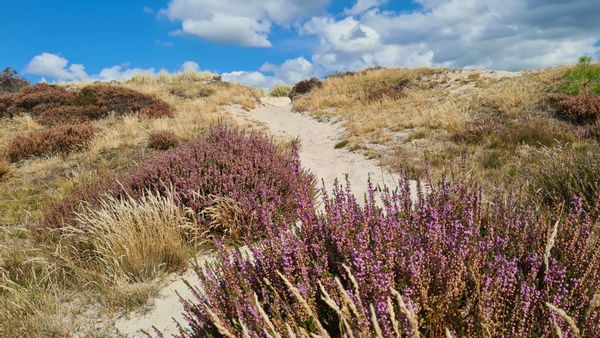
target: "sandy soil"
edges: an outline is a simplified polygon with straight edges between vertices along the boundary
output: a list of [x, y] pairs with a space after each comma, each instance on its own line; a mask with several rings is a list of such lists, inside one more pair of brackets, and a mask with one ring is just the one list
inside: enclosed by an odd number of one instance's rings
[[344, 130], [336, 124], [319, 121], [305, 114], [293, 112], [290, 99], [285, 97], [260, 99], [263, 104], [257, 108], [248, 112], [234, 107], [229, 110], [239, 119], [255, 121], [264, 126], [273, 135], [289, 138], [298, 138], [301, 144], [300, 149], [300, 158], [303, 166], [311, 171], [319, 180], [323, 180], [326, 188], [330, 190], [336, 179], [343, 183], [346, 175], [354, 193], [360, 199], [367, 191], [367, 180], [369, 176], [375, 185], [386, 185], [390, 187], [397, 187], [397, 177], [385, 171], [377, 161], [365, 158], [362, 154], [352, 152], [345, 148], [335, 149], [336, 144], [342, 140], [344, 135]]
[[[346, 174], [354, 193], [357, 197], [364, 196], [367, 191], [367, 180], [370, 175], [373, 184], [380, 185], [385, 184], [392, 187], [396, 186], [397, 178], [384, 170], [376, 161], [367, 159], [360, 154], [351, 152], [345, 148], [335, 149], [335, 145], [342, 139], [345, 130], [331, 123], [318, 121], [307, 115], [291, 111], [291, 101], [287, 98], [263, 98], [260, 107], [248, 112], [238, 107], [230, 107], [230, 113], [244, 123], [258, 124], [264, 126], [272, 135], [288, 138], [298, 138], [300, 142], [300, 158], [303, 166], [308, 169], [320, 179], [324, 181], [325, 186], [330, 190], [335, 180], [344, 182]], [[186, 299], [192, 298], [192, 293], [183, 282], [184, 278], [194, 285], [197, 279], [193, 270], [189, 269], [184, 276], [174, 275], [169, 277], [165, 287], [161, 290], [159, 298], [155, 300], [153, 308], [148, 312], [141, 314], [134, 313], [118, 319], [115, 324], [116, 328], [127, 337], [145, 337], [139, 329], [153, 332], [153, 326], [161, 330], [166, 337], [177, 333], [176, 321], [185, 324], [181, 313], [182, 309], [177, 292]], [[210, 259], [205, 256], [199, 259], [204, 260]], [[413, 182], [412, 191], [416, 191]]]

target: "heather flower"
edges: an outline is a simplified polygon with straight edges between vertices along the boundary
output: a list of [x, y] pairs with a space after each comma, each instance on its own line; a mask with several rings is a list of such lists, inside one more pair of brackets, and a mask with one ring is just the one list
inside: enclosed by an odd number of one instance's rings
[[[239, 250], [221, 248], [218, 261], [199, 269], [201, 292], [192, 300], [184, 302], [190, 331], [181, 335], [192, 337], [217, 336], [307, 336], [311, 334], [335, 337], [417, 336], [438, 337], [450, 333], [456, 337], [487, 336], [513, 337], [552, 336], [558, 326], [564, 336], [574, 336], [573, 323], [584, 336], [597, 336], [600, 319], [598, 301], [600, 244], [593, 235], [593, 225], [577, 202], [564, 212], [548, 215], [531, 208], [521, 198], [483, 198], [482, 192], [459, 182], [452, 183], [444, 181], [430, 187], [428, 194], [411, 201], [407, 181], [401, 181], [400, 188], [393, 192], [385, 188], [378, 192], [372, 186], [363, 207], [356, 200], [349, 189], [337, 184], [330, 197], [324, 191], [323, 210], [318, 212], [309, 204], [297, 210], [297, 222], [248, 247], [252, 254], [244, 255]], [[554, 313], [547, 303], [564, 312]]]

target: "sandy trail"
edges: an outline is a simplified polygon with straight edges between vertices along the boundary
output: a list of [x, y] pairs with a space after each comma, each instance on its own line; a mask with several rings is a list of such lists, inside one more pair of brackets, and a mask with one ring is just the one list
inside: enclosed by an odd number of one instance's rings
[[[323, 180], [327, 189], [331, 190], [335, 180], [344, 182], [346, 174], [353, 191], [360, 203], [367, 190], [367, 180], [370, 174], [373, 183], [377, 185], [385, 184], [391, 187], [397, 186], [397, 177], [383, 170], [376, 161], [367, 159], [360, 154], [351, 152], [345, 148], [335, 149], [335, 145], [342, 139], [344, 132], [342, 128], [330, 123], [320, 122], [304, 114], [293, 112], [289, 98], [264, 98], [261, 105], [252, 111], [248, 112], [236, 107], [230, 107], [229, 112], [242, 122], [257, 122], [266, 127], [272, 135], [289, 138], [298, 138], [300, 142], [300, 158], [303, 166], [311, 171], [319, 180]], [[153, 326], [161, 330], [166, 338], [178, 332], [173, 318], [185, 325], [181, 311], [183, 310], [177, 293], [186, 299], [192, 299], [192, 293], [184, 283], [183, 278], [196, 285], [197, 278], [193, 269], [189, 269], [183, 276], [179, 275], [169, 276], [165, 287], [161, 290], [159, 298], [155, 299], [153, 309], [144, 314], [135, 314], [117, 319], [115, 326], [125, 337], [147, 337], [140, 332], [141, 329], [151, 333]], [[209, 259], [205, 256], [198, 259], [203, 260]], [[414, 182], [410, 188], [415, 191]]]
[[286, 97], [278, 98], [263, 98], [261, 106], [249, 112], [235, 108], [230, 109], [233, 115], [240, 119], [255, 121], [265, 126], [272, 135], [291, 138], [298, 138], [301, 144], [299, 154], [303, 167], [309, 169], [319, 180], [323, 180], [327, 189], [331, 190], [335, 180], [344, 183], [346, 174], [353, 191], [360, 202], [367, 191], [367, 181], [369, 174], [374, 185], [386, 185], [390, 187], [397, 187], [398, 176], [393, 175], [386, 171], [374, 160], [368, 159], [358, 153], [351, 152], [345, 148], [335, 149], [336, 144], [342, 140], [344, 135], [344, 129], [334, 124], [326, 122], [321, 122], [305, 114], [293, 112], [290, 99]]

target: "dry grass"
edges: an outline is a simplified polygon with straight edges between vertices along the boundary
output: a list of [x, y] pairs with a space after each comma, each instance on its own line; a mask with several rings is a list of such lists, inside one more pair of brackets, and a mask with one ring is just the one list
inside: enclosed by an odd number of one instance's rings
[[[208, 74], [193, 72], [175, 74], [162, 73], [158, 76], [140, 75], [121, 85], [163, 100], [175, 109], [173, 118], [152, 118], [131, 115], [119, 116], [113, 114], [91, 123], [101, 130], [84, 151], [58, 156], [28, 159], [9, 166], [10, 172], [0, 179], [0, 337], [57, 337], [77, 334], [88, 336], [90, 331], [80, 331], [73, 324], [85, 316], [93, 331], [96, 319], [104, 318], [107, 312], [129, 310], [143, 305], [158, 293], [161, 274], [184, 269], [195, 247], [190, 239], [194, 234], [184, 230], [193, 220], [185, 211], [173, 209], [168, 200], [149, 196], [140, 203], [107, 201], [101, 210], [87, 210], [78, 217], [86, 230], [99, 236], [87, 239], [79, 232], [72, 232], [58, 242], [34, 242], [26, 229], [37, 220], [44, 209], [67, 196], [79, 185], [91, 180], [107, 169], [117, 173], [130, 168], [153, 152], [147, 149], [148, 135], [154, 131], [171, 130], [183, 141], [199, 136], [215, 124], [224, 123], [235, 125], [234, 120], [223, 114], [220, 109], [226, 104], [237, 104], [251, 110], [261, 94], [253, 89], [223, 82]], [[42, 126], [28, 115], [17, 115], [10, 118], [0, 118], [0, 150], [4, 148], [16, 135], [41, 130]], [[74, 301], [91, 307], [90, 313], [78, 314], [82, 306], [70, 304]], [[86, 84], [63, 84], [64, 87], [82, 88]]]
[[63, 229], [61, 243], [62, 247], [61, 256], [73, 264], [80, 271], [96, 279], [103, 278], [108, 285], [113, 281], [124, 281], [129, 283], [148, 282], [165, 273], [185, 270], [194, 250], [190, 244], [196, 242], [200, 236], [195, 233], [195, 222], [193, 213], [182, 209], [175, 204], [172, 194], [164, 197], [149, 193], [137, 201], [133, 198], [119, 200], [109, 197], [100, 202], [100, 207], [95, 209], [86, 206], [77, 214], [74, 225]]
[[429, 174], [433, 176], [462, 172], [489, 186], [495, 187], [500, 183], [509, 183], [535, 161], [535, 154], [545, 147], [553, 147], [562, 144], [588, 144], [594, 141], [579, 137], [583, 133], [569, 124], [555, 118], [546, 103], [546, 95], [559, 85], [565, 68], [556, 68], [533, 72], [515, 73], [473, 70], [429, 69], [387, 69], [379, 68], [330, 77], [321, 82], [323, 86], [293, 100], [294, 108], [299, 111], [307, 111], [317, 118], [339, 120], [347, 130], [343, 145], [361, 151], [370, 157], [377, 158], [393, 169], [415, 176], [422, 175], [425, 167], [429, 167]]

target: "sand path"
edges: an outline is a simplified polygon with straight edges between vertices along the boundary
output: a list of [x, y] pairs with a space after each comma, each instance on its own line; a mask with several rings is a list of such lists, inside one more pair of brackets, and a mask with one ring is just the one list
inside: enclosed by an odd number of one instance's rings
[[232, 114], [238, 118], [254, 121], [265, 126], [272, 135], [290, 138], [298, 138], [300, 142], [300, 157], [303, 167], [309, 169], [319, 180], [319, 188], [322, 180], [329, 191], [336, 179], [344, 184], [346, 174], [353, 191], [360, 202], [367, 191], [367, 180], [370, 174], [373, 183], [377, 185], [397, 186], [398, 177], [389, 173], [382, 168], [376, 160], [368, 159], [361, 154], [352, 152], [345, 148], [334, 148], [344, 138], [344, 129], [335, 124], [319, 121], [305, 114], [293, 112], [290, 100], [286, 96], [277, 98], [261, 98], [262, 105], [251, 111], [247, 112], [240, 109], [231, 109]]
[[[251, 122], [265, 126], [272, 135], [289, 138], [298, 138], [300, 142], [300, 158], [303, 166], [311, 171], [319, 180], [323, 180], [328, 190], [332, 188], [335, 178], [344, 183], [346, 173], [355, 196], [361, 200], [367, 190], [367, 180], [370, 174], [373, 184], [396, 186], [397, 178], [383, 170], [376, 161], [367, 159], [360, 154], [351, 152], [345, 148], [335, 149], [335, 145], [343, 138], [344, 130], [337, 125], [325, 122], [320, 122], [304, 114], [293, 112], [289, 98], [263, 98], [260, 106], [253, 110], [248, 112], [236, 107], [230, 107], [229, 112], [243, 123]], [[153, 308], [145, 314], [135, 314], [117, 319], [115, 325], [118, 330], [127, 337], [146, 337], [140, 332], [141, 328], [151, 333], [153, 325], [161, 330], [166, 338], [178, 332], [173, 318], [185, 325], [181, 312], [182, 308], [177, 293], [187, 299], [192, 299], [192, 294], [183, 281], [184, 277], [194, 285], [197, 279], [193, 270], [189, 269], [184, 275], [175, 275], [169, 276], [165, 287], [161, 290], [160, 295], [154, 302]]]

